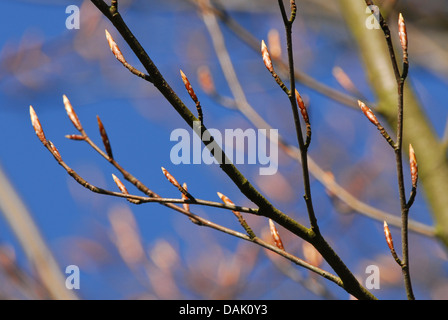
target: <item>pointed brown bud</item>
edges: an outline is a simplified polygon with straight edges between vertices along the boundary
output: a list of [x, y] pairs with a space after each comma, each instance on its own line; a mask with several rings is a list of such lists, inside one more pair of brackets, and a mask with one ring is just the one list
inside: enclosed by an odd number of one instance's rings
[[192, 99], [195, 103], [198, 103], [198, 99], [192, 87], [190, 82], [182, 70], [180, 70], [180, 73], [184, 84], [187, 91]]
[[58, 161], [61, 162], [62, 160], [61, 156], [58, 150], [51, 141], [48, 141], [49, 145], [50, 148], [53, 154]]
[[[113, 179], [119, 189], [123, 194], [128, 195], [129, 195], [129, 193], [127, 189], [123, 183], [122, 183], [120, 179], [113, 174], [112, 175]], [[141, 202], [141, 200], [135, 199], [127, 198], [128, 201], [135, 204], [140, 204]]]
[[358, 100], [358, 104], [362, 111], [365, 115], [374, 125], [378, 126], [379, 124], [379, 122], [374, 114], [371, 109], [366, 106], [362, 101]]
[[36, 134], [41, 142], [45, 145], [47, 144], [47, 141], [41, 125], [36, 113], [32, 106], [30, 104], [30, 114], [31, 122]]
[[274, 73], [274, 70], [271, 58], [269, 52], [265, 43], [263, 39], [262, 41], [261, 45], [261, 49], [263, 61], [267, 69], [272, 73]]
[[273, 221], [270, 218], [269, 221], [270, 231], [275, 244], [279, 249], [284, 250], [285, 250], [281, 239]]
[[171, 174], [163, 167], [161, 167], [163, 173], [170, 183], [171, 183], [183, 194], [189, 199], [194, 200], [194, 197], [190, 194], [189, 194], [187, 190], [185, 190]]
[[63, 95], [63, 102], [67, 113], [71, 121], [77, 130], [81, 132], [83, 131], [83, 129], [77, 115], [74, 110], [69, 100], [66, 96], [67, 95]]
[[198, 68], [198, 77], [199, 85], [201, 86], [202, 90], [208, 94], [212, 94], [212, 93], [216, 92], [214, 82], [209, 69], [207, 66], [202, 66]]
[[130, 193], [128, 192], [126, 187], [125, 186], [118, 177], [113, 174], [112, 175], [113, 179], [116, 184], [122, 193], [127, 195], [128, 194]]
[[118, 61], [119, 60], [122, 64], [126, 64], [126, 61], [124, 57], [121, 52], [121, 51], [111, 35], [110, 34], [106, 28], [105, 32], [107, 41], [112, 52]]
[[[233, 201], [232, 201], [226, 196], [219, 192], [217, 192], [217, 193], [219, 197], [225, 204], [230, 205], [234, 205]], [[231, 211], [239, 218], [241, 217], [241, 213], [237, 211], [233, 210]]]
[[170, 183], [172, 183], [175, 187], [180, 188], [181, 188], [181, 187], [177, 180], [163, 167], [161, 167], [163, 173]]
[[[190, 211], [190, 207], [189, 203], [183, 203], [183, 206], [184, 210], [188, 211], [188, 212]], [[181, 193], [182, 199], [187, 200], [188, 200], [188, 197], [183, 193]], [[187, 192], [188, 191], [187, 184], [185, 183], [183, 183], [183, 190], [184, 188]]]
[[[239, 211], [232, 210], [232, 211], [237, 218], [239, 222], [251, 239], [257, 238], [256, 237], [256, 236], [245, 220], [242, 215]], [[223, 202], [228, 205], [234, 205], [234, 203], [226, 196], [219, 192], [217, 192], [218, 195]]]
[[415, 153], [413, 148], [411, 144], [410, 143], [409, 147], [410, 169], [412, 182], [412, 186], [415, 188], [417, 187], [418, 175], [418, 165]]
[[386, 221], [384, 221], [384, 232], [387, 243], [391, 252], [394, 254], [395, 252], [393, 241], [390, 231], [390, 230]]
[[68, 139], [75, 140], [85, 140], [85, 136], [72, 134], [70, 135], [66, 135], [64, 136]]
[[222, 201], [226, 204], [234, 205], [234, 203], [226, 196], [219, 192], [217, 192], [217, 194]]
[[97, 120], [101, 137], [104, 145], [105, 147], [106, 152], [109, 157], [109, 158], [113, 159], [113, 156], [111, 147], [109, 139], [105, 129], [99, 117], [100, 116], [97, 116]]
[[407, 57], [408, 42], [406, 26], [404, 19], [401, 13], [399, 14], [398, 25], [398, 30], [400, 42], [403, 52], [407, 54], [406, 55]]
[[299, 93], [296, 88], [295, 93], [298, 105], [305, 123], [309, 124], [309, 119], [306, 107]]

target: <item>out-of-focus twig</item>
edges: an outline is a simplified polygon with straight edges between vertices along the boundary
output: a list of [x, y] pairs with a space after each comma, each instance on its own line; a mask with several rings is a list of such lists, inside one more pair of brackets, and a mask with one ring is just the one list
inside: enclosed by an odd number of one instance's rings
[[4, 173], [2, 168], [0, 168], [0, 209], [20, 243], [27, 257], [34, 269], [43, 285], [52, 299], [65, 300], [72, 300], [77, 299], [77, 295], [72, 291], [65, 287], [65, 280], [51, 251], [46, 244], [38, 228], [32, 218], [30, 213], [14, 189], [6, 175]]

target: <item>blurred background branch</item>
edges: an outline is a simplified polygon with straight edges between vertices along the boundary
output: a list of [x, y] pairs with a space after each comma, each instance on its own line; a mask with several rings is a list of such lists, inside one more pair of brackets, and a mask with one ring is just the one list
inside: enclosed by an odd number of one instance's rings
[[55, 299], [77, 299], [76, 295], [65, 287], [65, 279], [51, 251], [47, 246], [32, 218], [21, 198], [16, 192], [0, 166], [0, 210], [19, 241], [32, 267], [32, 269], [38, 276], [39, 281], [47, 291], [48, 298]]

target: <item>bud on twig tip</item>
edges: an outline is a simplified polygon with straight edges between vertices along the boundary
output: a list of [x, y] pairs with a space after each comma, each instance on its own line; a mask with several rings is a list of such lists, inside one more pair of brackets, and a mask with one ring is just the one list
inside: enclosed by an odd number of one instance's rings
[[168, 180], [168, 181], [181, 190], [182, 188], [176, 179], [163, 167], [161, 167], [163, 173]]
[[233, 205], [234, 203], [226, 196], [219, 192], [217, 192], [217, 194], [222, 201], [226, 204], [230, 204]]
[[272, 73], [274, 72], [274, 70], [271, 58], [269, 52], [265, 43], [263, 39], [262, 41], [261, 45], [261, 49], [263, 61], [267, 69]]
[[97, 114], [97, 120], [100, 133], [106, 152], [110, 159], [113, 159], [113, 155], [109, 139], [107, 133], [101, 120]]
[[408, 48], [408, 42], [406, 26], [404, 19], [402, 14], [400, 12], [398, 22], [398, 26], [399, 30], [398, 30], [400, 42], [403, 52], [407, 55], [406, 53]]
[[390, 250], [394, 255], [395, 251], [394, 246], [392, 238], [390, 231], [390, 230], [386, 221], [384, 221], [384, 232], [386, 240]]
[[85, 140], [85, 137], [81, 135], [69, 134], [71, 135], [65, 135], [65, 138], [73, 140]]
[[116, 184], [120, 190], [123, 194], [129, 194], [126, 188], [119, 178], [113, 174], [112, 175], [113, 179]]
[[[257, 238], [256, 237], [256, 236], [245, 220], [240, 212], [235, 210], [232, 210], [232, 211], [237, 218], [239, 222], [251, 239]], [[234, 203], [226, 196], [219, 192], [217, 192], [218, 195], [223, 202], [227, 205], [234, 205]]]
[[61, 162], [62, 160], [61, 156], [58, 150], [51, 141], [48, 141], [48, 143], [53, 154], [58, 161]]
[[33, 107], [30, 104], [30, 114], [31, 122], [36, 134], [41, 142], [45, 145], [47, 142], [46, 138], [39, 120], [35, 111]]
[[379, 122], [374, 114], [371, 109], [366, 106], [362, 101], [358, 100], [358, 104], [362, 111], [365, 115], [374, 125], [378, 126], [379, 124]]
[[122, 64], [126, 64], [126, 61], [119, 48], [117, 44], [109, 32], [105, 29], [106, 38], [108, 42], [110, 48], [112, 52], [118, 61], [119, 60]]
[[[183, 203], [183, 206], [184, 210], [188, 211], [188, 212], [190, 211], [190, 207], [189, 203]], [[181, 193], [182, 199], [187, 200], [188, 200], [188, 197], [183, 193]], [[188, 191], [187, 184], [185, 183], [183, 183], [183, 189], [186, 191]]]
[[192, 100], [196, 103], [198, 103], [198, 100], [197, 96], [194, 91], [189, 80], [185, 74], [181, 69], [180, 72], [184, 84], [186, 89], [190, 96]]
[[415, 152], [411, 144], [410, 143], [409, 147], [410, 169], [412, 182], [412, 186], [415, 188], [416, 188], [418, 179], [418, 165], [416, 157]]
[[303, 118], [305, 122], [305, 123], [309, 124], [309, 118], [307, 110], [303, 100], [297, 89], [296, 88], [295, 93], [297, 102]]
[[71, 121], [77, 130], [81, 132], [83, 129], [80, 122], [78, 117], [73, 108], [72, 105], [66, 95], [64, 93], [63, 97], [63, 101], [67, 114], [69, 117]]

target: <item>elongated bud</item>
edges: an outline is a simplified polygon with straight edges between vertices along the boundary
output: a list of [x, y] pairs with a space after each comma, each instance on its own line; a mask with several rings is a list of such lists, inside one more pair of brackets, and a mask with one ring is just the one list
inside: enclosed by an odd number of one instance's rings
[[172, 175], [163, 167], [161, 167], [163, 173], [170, 183], [171, 183], [183, 194], [188, 198], [190, 199], [194, 199], [188, 192], [188, 191], [184, 189]]
[[126, 187], [125, 186], [118, 177], [113, 174], [112, 175], [113, 179], [116, 184], [120, 190], [123, 194], [129, 194], [129, 192], [128, 192]]
[[30, 106], [30, 114], [31, 122], [36, 134], [41, 142], [45, 145], [47, 144], [47, 141], [43, 130], [40, 122], [35, 111], [31, 105]]
[[272, 73], [274, 73], [274, 70], [271, 58], [269, 52], [265, 43], [264, 40], [262, 40], [261, 49], [263, 61], [267, 69]]
[[[232, 201], [226, 196], [219, 192], [217, 192], [217, 193], [219, 197], [225, 204], [230, 205], [234, 205], [233, 201]], [[241, 213], [237, 211], [233, 210], [231, 211], [236, 215], [238, 219], [242, 219]]]
[[113, 158], [113, 156], [111, 147], [109, 139], [105, 129], [99, 117], [100, 116], [97, 116], [97, 120], [101, 137], [107, 154], [112, 160]]
[[69, 117], [71, 121], [77, 130], [81, 132], [83, 129], [77, 115], [74, 110], [69, 100], [66, 95], [63, 95], [63, 101], [67, 114]]
[[126, 61], [124, 57], [121, 52], [121, 51], [111, 35], [110, 34], [106, 28], [105, 32], [107, 41], [112, 52], [118, 61], [119, 60], [122, 64], [126, 64]]
[[379, 122], [374, 114], [371, 109], [366, 106], [362, 101], [358, 100], [358, 104], [362, 111], [365, 115], [373, 124], [377, 126], [380, 125]]
[[204, 92], [208, 94], [212, 94], [216, 92], [216, 91], [213, 79], [210, 71], [208, 67], [206, 66], [202, 66], [200, 67], [199, 67], [197, 72], [198, 74], [198, 80], [199, 84]]
[[226, 196], [219, 192], [217, 192], [218, 195], [221, 200], [226, 204], [234, 205], [234, 203]]
[[182, 70], [180, 70], [180, 73], [184, 84], [187, 91], [192, 99], [195, 103], [198, 103], [198, 99], [192, 87], [190, 82]]
[[[125, 186], [118, 177], [113, 174], [112, 175], [113, 179], [119, 189], [123, 194], [128, 195], [130, 194]], [[127, 200], [132, 203], [136, 204], [140, 204], [141, 202], [141, 201], [137, 199], [133, 199], [129, 198]]]
[[392, 253], [396, 252], [395, 251], [392, 237], [390, 231], [390, 230], [386, 221], [384, 221], [384, 232], [387, 243]]
[[411, 144], [410, 143], [409, 147], [410, 169], [412, 182], [412, 186], [415, 188], [417, 187], [418, 175], [418, 165], [415, 153], [413, 148]]
[[403, 52], [406, 56], [407, 57], [408, 42], [406, 26], [404, 19], [401, 13], [399, 14], [398, 25], [398, 30], [400, 42]]
[[270, 54], [272, 58], [277, 59], [281, 57], [282, 51], [279, 33], [277, 29], [271, 29], [268, 33], [268, 43], [270, 50]]
[[284, 250], [285, 250], [281, 239], [273, 221], [270, 218], [269, 220], [269, 225], [271, 234], [275, 244], [279, 249]]
[[176, 179], [163, 167], [161, 167], [163, 173], [170, 183], [172, 183], [175, 187], [180, 188], [182, 188]]
[[68, 139], [75, 140], [85, 140], [85, 136], [72, 134], [70, 135], [66, 135], [64, 136]]
[[[183, 203], [183, 206], [184, 210], [188, 211], [188, 212], [190, 211], [190, 207], [189, 203]], [[182, 199], [187, 200], [188, 200], [188, 197], [183, 193], [181, 193]], [[184, 188], [187, 192], [188, 191], [187, 184], [185, 183], [183, 183], [183, 190]]]
[[51, 141], [48, 141], [49, 146], [53, 154], [58, 161], [61, 162], [62, 160], [61, 156], [58, 150], [55, 146]]
[[[237, 218], [239, 222], [251, 239], [257, 238], [256, 237], [256, 236], [245, 220], [242, 215], [239, 211], [232, 210], [232, 211]], [[219, 192], [217, 192], [218, 195], [223, 202], [228, 205], [234, 205], [234, 203], [226, 196]]]
[[298, 105], [305, 123], [309, 124], [309, 119], [306, 107], [299, 93], [296, 88], [295, 93]]

